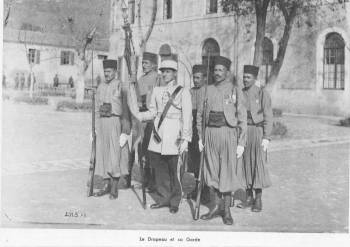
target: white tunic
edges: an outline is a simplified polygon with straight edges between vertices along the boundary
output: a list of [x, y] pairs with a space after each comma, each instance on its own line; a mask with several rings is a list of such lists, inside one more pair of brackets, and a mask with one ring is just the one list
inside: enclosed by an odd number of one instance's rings
[[[175, 98], [175, 99], [161, 125], [158, 131], [159, 136], [161, 137], [162, 141], [158, 143], [152, 134], [149, 145], [148, 150], [166, 155], [179, 155], [179, 146], [182, 140], [186, 140], [190, 143], [192, 136], [192, 104], [190, 91], [186, 88], [182, 88]], [[153, 90], [150, 103], [149, 110], [138, 114], [139, 117], [142, 121], [154, 119], [154, 123], [157, 130], [159, 120], [165, 106], [173, 92], [178, 86], [174, 80], [165, 86], [155, 87]]]

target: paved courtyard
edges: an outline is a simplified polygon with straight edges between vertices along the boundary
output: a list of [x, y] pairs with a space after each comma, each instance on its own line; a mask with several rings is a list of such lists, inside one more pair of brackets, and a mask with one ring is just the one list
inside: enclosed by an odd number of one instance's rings
[[[230, 227], [222, 225], [221, 218], [209, 223], [202, 221], [193, 222], [191, 214], [191, 201], [182, 201], [178, 215], [170, 215], [166, 209], [154, 210], [143, 210], [135, 194], [130, 190], [121, 190], [119, 200], [111, 201], [107, 197], [99, 198], [86, 198], [86, 181], [88, 172], [90, 117], [90, 113], [56, 112], [49, 106], [31, 106], [24, 104], [14, 104], [6, 100], [3, 104], [2, 196], [1, 217], [3, 226], [16, 227], [102, 228], [121, 229], [156, 229], [244, 231], [305, 232], [348, 232], [350, 129], [336, 126], [336, 120], [288, 116], [278, 119], [287, 125], [289, 133], [286, 138], [274, 140], [271, 144], [268, 164], [274, 186], [264, 191], [263, 197], [264, 209], [262, 213], [256, 214], [249, 211], [232, 208], [235, 225]], [[202, 207], [201, 212], [206, 212], [208, 208]], [[148, 203], [153, 202], [148, 197]], [[136, 190], [139, 196], [141, 191]]]

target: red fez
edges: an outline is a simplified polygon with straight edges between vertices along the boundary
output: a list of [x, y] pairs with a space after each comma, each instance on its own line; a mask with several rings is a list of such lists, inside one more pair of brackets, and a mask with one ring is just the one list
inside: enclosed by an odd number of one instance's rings
[[254, 75], [256, 78], [257, 76], [259, 71], [259, 67], [252, 65], [244, 65], [244, 73], [246, 73]]
[[158, 62], [158, 55], [154, 53], [146, 52], [143, 53], [143, 58], [141, 59], [146, 60], [147, 60], [155, 64], [159, 63]]
[[206, 70], [205, 66], [201, 64], [197, 64], [193, 66], [192, 71], [193, 74], [198, 73], [200, 73], [205, 74]]
[[108, 68], [117, 69], [117, 60], [108, 59], [104, 59], [106, 60], [103, 60], [103, 68], [106, 69]]
[[221, 56], [217, 56], [215, 57], [214, 58], [214, 66], [217, 65], [221, 65], [225, 66], [229, 71], [231, 64], [231, 60], [225, 57]]

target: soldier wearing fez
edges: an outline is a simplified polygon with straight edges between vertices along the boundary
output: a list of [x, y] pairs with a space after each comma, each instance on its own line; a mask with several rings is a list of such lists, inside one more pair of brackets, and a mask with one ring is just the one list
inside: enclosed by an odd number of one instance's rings
[[[143, 75], [139, 79], [136, 85], [137, 100], [139, 105], [139, 112], [146, 112], [149, 108], [151, 96], [154, 87], [159, 86], [161, 79], [159, 74], [157, 73], [158, 55], [153, 53], [147, 52], [143, 52], [142, 63]], [[150, 193], [154, 188], [154, 169], [151, 164], [148, 155], [148, 147], [151, 136], [154, 123], [152, 119], [145, 122], [143, 126], [143, 139], [141, 144], [142, 148], [141, 158], [145, 160], [145, 165], [144, 169], [145, 173], [145, 185]]]
[[151, 209], [156, 209], [164, 207], [169, 207], [170, 213], [177, 213], [182, 194], [181, 185], [178, 176], [178, 164], [179, 154], [187, 150], [192, 134], [192, 112], [191, 95], [189, 90], [178, 85], [176, 80], [177, 70], [177, 62], [172, 59], [161, 61], [160, 71], [162, 72], [162, 77], [164, 85], [155, 87], [153, 90], [148, 110], [144, 112], [138, 112], [137, 106], [130, 110], [139, 121], [145, 121], [154, 119], [153, 131], [148, 146], [150, 160], [155, 170], [155, 186], [156, 192], [154, 196], [156, 203], [150, 206]]
[[[207, 78], [207, 67], [201, 64], [197, 64], [192, 67], [193, 82], [194, 86], [191, 90], [192, 106], [192, 140], [189, 144], [188, 171], [194, 173], [194, 177], [198, 179], [199, 174], [200, 160], [200, 152], [198, 148], [198, 144], [199, 138], [197, 128], [197, 113], [198, 105], [203, 103], [200, 98], [201, 88], [205, 85]], [[205, 186], [202, 191], [201, 201], [205, 204], [208, 200], [208, 188], [209, 187]], [[191, 194], [192, 198], [196, 198], [197, 192], [196, 190]]]
[[192, 109], [192, 118], [193, 116], [192, 125], [192, 140], [189, 146], [189, 171], [194, 173], [197, 179], [199, 174], [200, 158], [200, 153], [198, 147], [198, 143], [199, 139], [197, 129], [197, 110], [198, 104], [203, 104], [203, 102], [200, 102], [200, 91], [201, 87], [205, 84], [206, 76], [206, 69], [204, 65], [197, 64], [193, 66], [192, 70], [194, 87], [191, 89]]
[[[237, 160], [242, 156], [246, 142], [247, 119], [245, 108], [243, 104], [242, 91], [235, 86], [229, 78], [229, 73], [231, 62], [228, 58], [218, 56], [214, 58], [214, 84], [208, 86], [206, 99], [204, 99], [204, 90], [201, 90], [201, 102], [207, 100], [206, 124], [205, 139], [205, 147], [201, 138], [198, 142], [200, 152], [205, 148], [204, 180], [206, 184], [210, 189], [210, 200], [215, 204], [208, 213], [201, 216], [201, 220], [209, 220], [221, 216], [224, 224], [233, 225], [233, 220], [230, 212], [231, 198], [231, 193], [241, 187], [236, 174]], [[197, 115], [197, 126], [199, 138], [202, 137], [202, 123], [203, 105], [199, 103]]]
[[[118, 196], [118, 182], [120, 177], [128, 174], [129, 167], [127, 159], [128, 153], [128, 149], [122, 148], [126, 143], [131, 130], [127, 100], [127, 88], [123, 86], [121, 81], [116, 78], [117, 68], [117, 60], [104, 60], [103, 62], [105, 81], [100, 84], [97, 89], [96, 96], [96, 161], [95, 174], [103, 177], [104, 181], [104, 188], [93, 194], [98, 197], [110, 193], [109, 199], [116, 199]], [[122, 153], [126, 151], [126, 155]]]
[[[245, 65], [244, 68], [243, 82], [244, 84], [243, 93], [245, 100], [245, 104], [247, 111], [247, 122], [248, 126], [247, 133], [247, 144], [243, 156], [243, 166], [238, 170], [238, 176], [241, 177], [246, 188], [247, 200], [237, 206], [241, 208], [250, 208], [254, 212], [260, 212], [262, 209], [262, 189], [271, 186], [271, 180], [266, 165], [267, 158], [266, 154], [270, 139], [272, 128], [272, 117], [271, 98], [268, 92], [263, 88], [256, 85], [256, 81], [259, 69], [258, 67], [250, 65]], [[253, 197], [253, 192], [255, 192], [255, 197]]]

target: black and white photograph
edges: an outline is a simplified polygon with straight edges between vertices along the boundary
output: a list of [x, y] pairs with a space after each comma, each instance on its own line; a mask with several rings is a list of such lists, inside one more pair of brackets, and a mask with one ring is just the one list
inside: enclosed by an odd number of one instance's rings
[[[0, 207], [0, 245], [9, 246], [39, 246], [59, 245], [65, 243], [57, 234], [70, 234], [78, 246], [349, 246], [350, 93], [350, 0], [31, 0], [4, 0], [2, 4], [2, 65]], [[108, 238], [103, 235], [124, 240], [101, 244], [98, 240]]]

